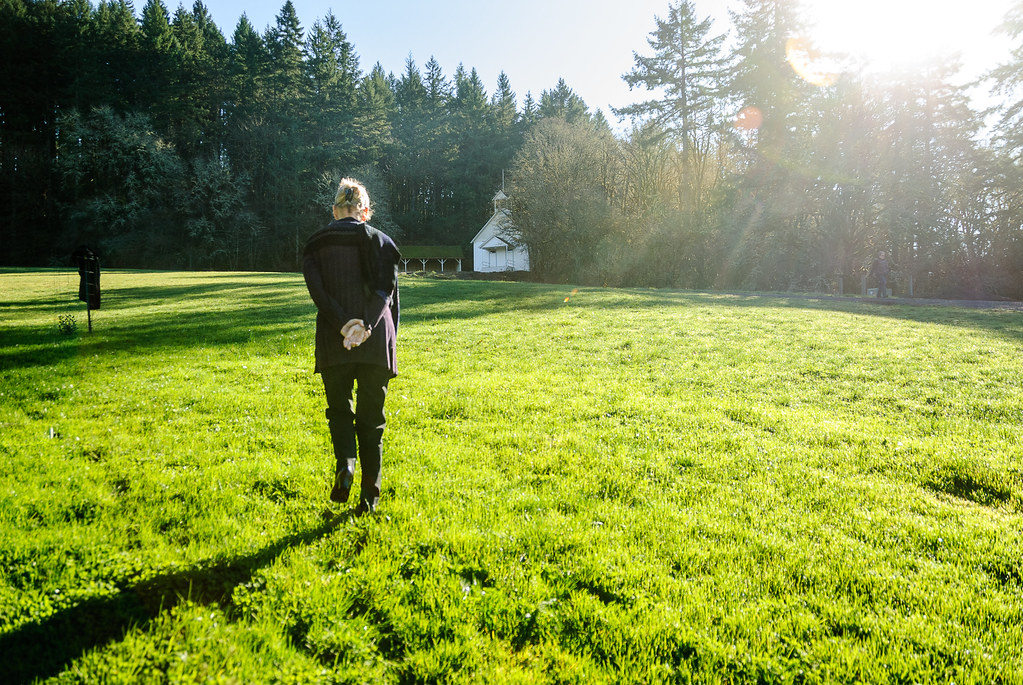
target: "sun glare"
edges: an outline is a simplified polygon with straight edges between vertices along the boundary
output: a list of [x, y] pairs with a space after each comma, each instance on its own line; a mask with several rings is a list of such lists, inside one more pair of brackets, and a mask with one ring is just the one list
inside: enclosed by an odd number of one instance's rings
[[858, 62], [864, 69], [883, 72], [907, 68], [944, 56], [970, 53], [984, 48], [979, 42], [990, 39], [990, 33], [1008, 10], [1011, 0], [858, 0], [854, 2], [839, 2], [835, 0], [813, 0], [807, 3], [810, 42], [823, 53], [840, 53]]

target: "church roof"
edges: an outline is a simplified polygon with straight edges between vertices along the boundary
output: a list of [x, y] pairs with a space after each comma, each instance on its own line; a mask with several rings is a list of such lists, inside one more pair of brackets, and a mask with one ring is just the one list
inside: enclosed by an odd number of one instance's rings
[[485, 243], [479, 246], [482, 249], [489, 251], [494, 251], [503, 248], [510, 248], [512, 247], [508, 242], [497, 236], [493, 236]]

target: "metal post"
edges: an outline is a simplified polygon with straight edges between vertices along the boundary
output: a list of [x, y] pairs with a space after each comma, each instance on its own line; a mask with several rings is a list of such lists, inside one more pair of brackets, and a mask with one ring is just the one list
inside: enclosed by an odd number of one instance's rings
[[85, 282], [85, 287], [87, 310], [88, 331], [92, 334], [91, 311], [90, 280], [88, 267], [84, 278]]

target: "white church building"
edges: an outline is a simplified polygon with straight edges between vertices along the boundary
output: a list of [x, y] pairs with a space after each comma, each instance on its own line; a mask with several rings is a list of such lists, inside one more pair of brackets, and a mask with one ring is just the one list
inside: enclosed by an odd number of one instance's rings
[[527, 247], [516, 242], [508, 229], [511, 221], [511, 211], [504, 206], [509, 197], [501, 189], [493, 196], [494, 214], [473, 239], [473, 269], [478, 272], [529, 271], [529, 260]]

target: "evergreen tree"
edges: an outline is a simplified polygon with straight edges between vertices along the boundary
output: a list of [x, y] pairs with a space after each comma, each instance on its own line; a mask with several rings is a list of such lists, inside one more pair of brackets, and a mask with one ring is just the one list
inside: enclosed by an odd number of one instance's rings
[[[268, 102], [266, 81], [269, 68], [269, 57], [261, 37], [254, 29], [244, 13], [239, 19], [228, 50], [227, 83], [225, 141], [226, 153], [234, 168], [248, 178], [251, 184], [250, 202], [253, 207], [258, 207], [258, 198], [265, 196], [266, 174], [261, 171], [264, 160], [269, 153], [267, 141], [270, 134], [267, 116]], [[256, 213], [262, 222], [262, 216], [257, 208]]]
[[2, 259], [20, 262], [31, 249], [32, 233], [28, 230], [30, 221], [47, 215], [46, 193], [52, 190], [48, 170], [53, 154], [54, 120], [58, 109], [57, 94], [52, 89], [54, 81], [60, 75], [53, 40], [56, 24], [56, 7], [54, 3], [25, 2], [21, 0], [3, 0], [0, 4], [0, 58], [5, 67], [0, 70], [0, 198], [0, 246]]
[[996, 139], [999, 155], [992, 171], [996, 182], [995, 193], [992, 199], [992, 271], [998, 274], [997, 282], [993, 286], [1000, 295], [1023, 299], [1023, 90], [1020, 86], [1023, 78], [1023, 1], [1015, 0], [998, 30], [1010, 37], [1015, 43], [1009, 61], [995, 69], [989, 76], [993, 81], [993, 93], [1001, 97], [1004, 103], [998, 110], [999, 120], [996, 130]]
[[183, 257], [187, 268], [225, 268], [235, 270], [242, 268], [255, 268], [259, 236], [259, 223], [249, 204], [249, 185], [247, 176], [235, 172], [228, 159], [196, 158], [189, 169], [190, 179], [186, 186], [181, 189], [180, 206], [184, 208], [187, 239], [184, 243]]
[[182, 249], [185, 243], [175, 206], [184, 182], [184, 167], [178, 154], [157, 135], [147, 117], [136, 113], [120, 114], [105, 106], [85, 115], [73, 112], [62, 118], [60, 124], [60, 154], [56, 162], [71, 201], [61, 212], [65, 218], [62, 247], [66, 255], [78, 244], [85, 242], [97, 249], [109, 266], [122, 265], [180, 267], [186, 266]]
[[524, 130], [532, 126], [537, 121], [537, 105], [531, 94], [528, 90], [524, 99], [522, 111], [520, 115], [520, 121]]
[[382, 162], [390, 153], [395, 143], [392, 122], [396, 114], [395, 96], [387, 77], [381, 65], [377, 63], [370, 72], [361, 80], [357, 93], [357, 112], [353, 126], [357, 136], [357, 147], [360, 157], [365, 163], [376, 164]]
[[483, 83], [474, 67], [468, 74], [461, 63], [456, 70], [455, 79], [455, 96], [452, 104], [453, 110], [468, 118], [474, 123], [482, 123], [482, 115], [485, 111], [487, 106], [487, 96]]
[[424, 80], [429, 106], [435, 115], [445, 109], [452, 94], [451, 86], [443, 74], [442, 68], [435, 58], [431, 57], [425, 66], [426, 71]]
[[761, 123], [756, 132], [758, 151], [763, 158], [779, 160], [786, 154], [789, 141], [790, 121], [799, 111], [809, 92], [809, 87], [793, 69], [788, 60], [787, 47], [791, 39], [804, 33], [798, 12], [798, 0], [743, 0], [742, 12], [732, 14], [737, 34], [737, 39], [733, 57], [735, 66], [728, 93], [744, 107], [757, 109]]
[[307, 46], [311, 96], [310, 111], [314, 141], [311, 161], [313, 168], [326, 168], [330, 166], [349, 168], [355, 164], [358, 152], [352, 129], [356, 111], [356, 88], [360, 78], [358, 59], [340, 23], [332, 12], [321, 22], [316, 22], [311, 31]]
[[494, 169], [495, 158], [493, 154], [494, 134], [487, 95], [483, 84], [475, 68], [467, 72], [460, 64], [455, 75], [455, 94], [451, 104], [455, 137], [453, 141], [457, 155], [452, 165], [449, 186], [452, 194], [451, 211], [455, 220], [447, 232], [449, 238], [444, 242], [457, 243], [468, 242], [490, 215], [488, 202], [499, 182], [501, 169]]
[[512, 89], [508, 76], [502, 71], [499, 75], [496, 89], [491, 98], [490, 107], [491, 130], [490, 151], [491, 165], [496, 183], [499, 171], [503, 179], [505, 169], [509, 169], [514, 155], [522, 145], [522, 124], [517, 110], [515, 93]]
[[645, 57], [634, 53], [635, 67], [622, 78], [633, 88], [642, 84], [647, 91], [662, 91], [662, 97], [627, 106], [616, 111], [617, 115], [651, 120], [659, 130], [671, 133], [681, 141], [684, 156], [688, 156], [691, 148], [710, 130], [716, 127], [721, 95], [722, 76], [728, 72], [728, 63], [721, 53], [724, 36], [708, 37], [712, 23], [711, 18], [698, 21], [692, 0], [680, 0], [676, 4], [670, 5], [667, 19], [655, 18], [657, 28], [649, 36], [648, 43], [654, 51], [654, 56]]
[[238, 22], [229, 47], [228, 55], [230, 87], [230, 112], [256, 111], [261, 108], [253, 105], [263, 98], [265, 74], [268, 68], [269, 56], [263, 44], [263, 40], [250, 23], [246, 15], [242, 14]]
[[426, 242], [429, 238], [426, 234], [429, 221], [436, 208], [430, 201], [439, 182], [435, 175], [427, 138], [429, 127], [426, 117], [427, 107], [427, 91], [416, 63], [410, 55], [406, 60], [404, 73], [394, 84], [394, 99], [396, 107], [393, 126], [395, 140], [394, 163], [390, 175], [392, 209], [399, 224], [405, 227], [408, 235], [414, 240]]
[[309, 108], [310, 96], [305, 59], [303, 32], [292, 1], [287, 0], [276, 18], [275, 25], [267, 30], [264, 38], [268, 59], [265, 125], [261, 133], [266, 152], [253, 176], [256, 203], [266, 228], [266, 236], [281, 261], [274, 268], [296, 268], [300, 263], [302, 245], [314, 222], [312, 215], [315, 211], [315, 179], [321, 170], [311, 168], [311, 138]]
[[284, 119], [280, 123], [290, 126], [296, 125], [305, 115], [304, 107], [307, 103], [307, 82], [305, 71], [304, 34], [292, 0], [286, 0], [276, 18], [275, 25], [267, 30], [264, 38], [270, 66], [267, 80], [270, 112]]
[[[66, 0], [60, 4], [61, 11], [58, 15], [57, 40], [58, 59], [66, 66], [66, 95], [63, 99], [66, 107], [86, 111], [91, 110], [94, 104], [104, 101], [101, 87], [98, 81], [96, 47], [93, 38], [95, 30], [95, 17], [94, 10], [89, 0]], [[23, 70], [11, 70], [26, 73], [30, 73]]]
[[848, 288], [854, 287], [867, 254], [876, 246], [875, 237], [882, 184], [886, 182], [885, 151], [890, 145], [876, 125], [885, 115], [885, 109], [879, 98], [870, 94], [861, 84], [849, 79], [844, 79], [820, 99], [814, 136], [813, 164], [816, 174], [811, 193], [815, 209], [812, 225], [817, 237], [816, 254], [808, 267], [817, 269], [816, 277], [829, 279], [834, 274], [848, 278]]
[[812, 132], [800, 118], [806, 113], [811, 86], [801, 79], [789, 63], [786, 48], [790, 39], [802, 34], [797, 2], [790, 0], [743, 0], [742, 12], [732, 14], [737, 33], [734, 55], [736, 66], [729, 84], [730, 94], [747, 112], [752, 112], [745, 165], [738, 183], [738, 200], [729, 211], [722, 243], [727, 252], [722, 283], [756, 289], [791, 289], [804, 286], [803, 277], [806, 263], [811, 259], [812, 235], [808, 229], [812, 214], [807, 201], [812, 178], [805, 173]]
[[103, 0], [98, 4], [93, 37], [96, 63], [99, 67], [96, 80], [104, 92], [103, 97], [95, 103], [108, 105], [122, 112], [138, 106], [140, 101], [147, 101], [138, 95], [146, 86], [139, 82], [137, 73], [140, 67], [138, 56], [141, 50], [141, 32], [131, 5], [125, 0]]
[[540, 119], [553, 117], [562, 119], [570, 123], [589, 122], [591, 118], [587, 105], [566, 83], [562, 77], [554, 89], [542, 91], [540, 102], [537, 107], [536, 116]]
[[408, 115], [412, 120], [421, 115], [425, 109], [427, 98], [427, 91], [418, 67], [410, 54], [405, 63], [405, 71], [394, 87], [395, 99], [399, 116], [403, 117]]
[[491, 105], [492, 117], [496, 130], [504, 132], [512, 131], [517, 122], [517, 115], [515, 94], [511, 86], [508, 76], [503, 70], [498, 77], [497, 87], [491, 98]]
[[958, 64], [928, 64], [922, 73], [913, 74], [889, 87], [885, 94], [889, 125], [884, 129], [889, 141], [889, 156], [881, 165], [892, 172], [882, 187], [881, 225], [886, 229], [873, 240], [875, 249], [887, 249], [904, 271], [934, 274], [943, 288], [966, 288], [976, 294], [980, 286], [975, 272], [980, 255], [971, 234], [984, 232], [983, 220], [963, 223], [963, 191], [972, 184], [964, 185], [980, 166], [973, 140], [980, 127], [979, 117], [970, 109], [964, 88], [953, 84]]
[[140, 83], [146, 86], [139, 88], [139, 97], [136, 108], [147, 113], [157, 129], [173, 141], [176, 137], [171, 133], [177, 118], [172, 111], [177, 105], [182, 90], [179, 86], [181, 63], [180, 49], [171, 26], [167, 9], [161, 0], [147, 0], [142, 12], [140, 27], [140, 54], [138, 58], [138, 76]]
[[1023, 87], [1023, 39], [1023, 0], [1016, 0], [1007, 13], [998, 30], [1016, 43], [1009, 61], [999, 66], [990, 73], [989, 77], [993, 82], [992, 93], [1001, 98], [1003, 103], [997, 108], [1000, 119], [997, 128], [998, 141], [1004, 148], [1014, 162], [1023, 164]]
[[171, 110], [173, 119], [172, 138], [182, 156], [189, 159], [196, 157], [212, 158], [220, 154], [224, 139], [225, 105], [229, 98], [227, 79], [229, 66], [228, 47], [224, 37], [213, 21], [201, 0], [196, 0], [190, 12], [181, 7], [176, 11], [172, 25], [179, 51], [179, 63], [174, 106]]

